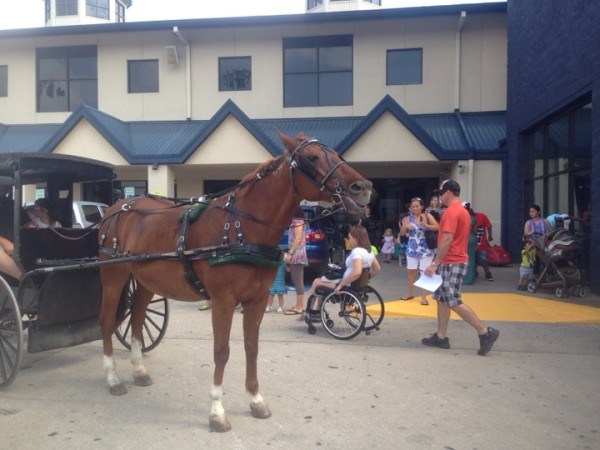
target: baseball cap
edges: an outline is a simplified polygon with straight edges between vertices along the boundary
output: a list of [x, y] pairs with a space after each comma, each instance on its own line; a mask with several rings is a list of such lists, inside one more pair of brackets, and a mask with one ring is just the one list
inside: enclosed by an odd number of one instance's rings
[[460, 193], [460, 186], [456, 181], [452, 180], [444, 180], [440, 185], [439, 189], [434, 190], [434, 193], [440, 195], [447, 191], [451, 191], [453, 194], [458, 196]]

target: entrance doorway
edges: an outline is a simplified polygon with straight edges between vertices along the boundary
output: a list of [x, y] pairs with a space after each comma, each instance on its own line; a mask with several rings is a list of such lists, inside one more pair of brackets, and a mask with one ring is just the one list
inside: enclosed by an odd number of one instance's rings
[[431, 178], [414, 178], [392, 179], [371, 179], [376, 193], [371, 203], [371, 210], [373, 217], [377, 224], [377, 231], [378, 235], [383, 235], [383, 231], [388, 227], [394, 229], [394, 234], [398, 234], [398, 220], [400, 215], [407, 212], [407, 204], [415, 197], [422, 198], [427, 208], [434, 191], [439, 185], [439, 178]]

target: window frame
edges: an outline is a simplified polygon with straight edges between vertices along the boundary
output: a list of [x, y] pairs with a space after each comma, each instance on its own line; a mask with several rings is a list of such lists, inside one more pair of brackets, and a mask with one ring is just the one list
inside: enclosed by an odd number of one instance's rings
[[85, 4], [86, 8], [86, 16], [98, 18], [104, 20], [110, 20], [110, 0], [86, 0]]
[[[75, 110], [80, 104], [84, 103], [95, 108], [98, 108], [98, 86], [97, 49], [96, 45], [86, 45], [82, 46], [50, 47], [37, 47], [36, 52], [36, 112], [40, 113], [49, 112], [67, 112]], [[46, 92], [46, 97], [53, 98], [64, 97], [64, 105], [45, 99], [41, 92]], [[89, 62], [93, 61], [92, 67]], [[82, 97], [82, 101], [77, 100]]]
[[[284, 38], [282, 43], [283, 59], [283, 108], [301, 107], [353, 106], [354, 56], [354, 37], [350, 34], [335, 35], [296, 37]], [[298, 55], [313, 60], [311, 64], [294, 66], [293, 61], [287, 57], [294, 51], [298, 51]], [[302, 91], [302, 100], [298, 102], [299, 96], [293, 90]], [[338, 64], [339, 60], [334, 53], [341, 54], [342, 63]], [[327, 87], [339, 87], [338, 93]], [[350, 53], [344, 57], [343, 53], [338, 53], [346, 51]], [[338, 99], [333, 99], [332, 95], [337, 95]]]
[[115, 0], [115, 22], [118, 23], [124, 23], [125, 21], [126, 8], [125, 7], [122, 3], [117, 0]]
[[55, 3], [56, 12], [55, 13], [56, 17], [73, 16], [78, 16], [78, 0], [56, 0]]
[[[423, 48], [403, 48], [401, 49], [388, 49], [386, 52], [386, 86], [392, 86], [417, 85], [423, 85]], [[390, 56], [403, 54], [407, 55], [414, 52], [418, 52], [420, 61], [418, 81], [414, 78], [403, 80], [391, 80], [390, 72], [396, 67], [391, 67], [392, 61], [390, 61]], [[400, 61], [394, 61], [394, 63], [399, 64], [402, 62]], [[396, 75], [398, 78], [402, 78], [400, 76]]]
[[[241, 91], [252, 91], [252, 60], [251, 56], [236, 56], [232, 57], [218, 57], [218, 83], [220, 92]], [[224, 78], [223, 69], [225, 69], [222, 64], [229, 63], [235, 61], [242, 62], [246, 62], [249, 68], [242, 67], [234, 70], [238, 71], [243, 70], [249, 70], [248, 82], [246, 87], [240, 88], [234, 88], [238, 85], [235, 81], [239, 78], [234, 74], [235, 79], [231, 82], [236, 85], [236, 86], [228, 88], [224, 85]]]
[[[137, 59], [135, 60], [127, 60], [127, 72], [128, 92], [129, 94], [152, 93], [158, 93], [160, 87], [159, 64], [159, 59]], [[155, 75], [156, 80], [149, 80], [138, 78], [135, 80], [131, 78], [134, 76], [144, 76]], [[152, 67], [132, 67], [139, 65], [152, 65]], [[137, 81], [142, 86], [136, 88], [133, 84]], [[147, 89], [143, 84], [149, 83]], [[148, 73], [151, 69], [154, 73], [152, 74]], [[132, 73], [133, 69], [135, 69], [135, 73]]]

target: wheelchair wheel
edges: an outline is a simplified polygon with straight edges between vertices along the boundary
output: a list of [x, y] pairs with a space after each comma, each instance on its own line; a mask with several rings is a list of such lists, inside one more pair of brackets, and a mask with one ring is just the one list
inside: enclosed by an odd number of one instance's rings
[[361, 298], [365, 306], [366, 315], [366, 319], [364, 327], [364, 331], [370, 331], [374, 329], [379, 330], [379, 326], [383, 320], [385, 313], [385, 308], [383, 299], [379, 293], [373, 288], [368, 285], [364, 288], [364, 294]]
[[321, 319], [323, 326], [328, 333], [335, 338], [343, 340], [351, 339], [360, 333], [364, 328], [366, 317], [364, 303], [351, 293], [342, 290], [339, 294], [332, 293], [325, 298], [321, 306]]

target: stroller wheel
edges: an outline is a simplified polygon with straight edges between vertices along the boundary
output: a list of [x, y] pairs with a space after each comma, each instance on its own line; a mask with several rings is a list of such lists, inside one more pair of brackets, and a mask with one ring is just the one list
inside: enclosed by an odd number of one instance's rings
[[581, 298], [584, 298], [587, 294], [587, 288], [582, 286], [580, 287], [579, 287], [576, 295]]
[[534, 282], [529, 282], [527, 286], [527, 288], [528, 292], [533, 293], [535, 293], [537, 289], [536, 283]]
[[555, 296], [559, 298], [567, 297], [566, 296], [567, 294], [565, 289], [562, 287], [557, 287], [555, 291]]

